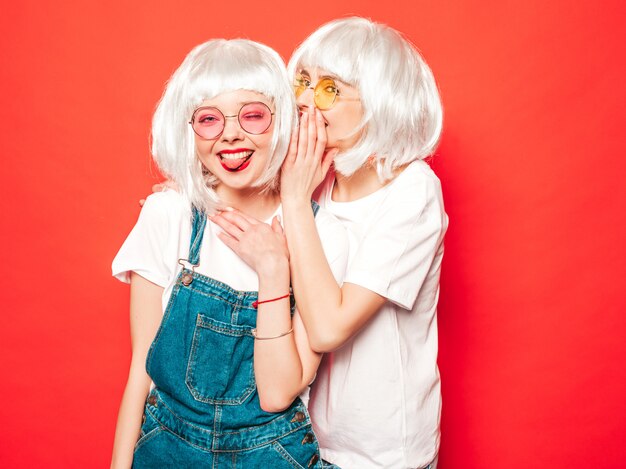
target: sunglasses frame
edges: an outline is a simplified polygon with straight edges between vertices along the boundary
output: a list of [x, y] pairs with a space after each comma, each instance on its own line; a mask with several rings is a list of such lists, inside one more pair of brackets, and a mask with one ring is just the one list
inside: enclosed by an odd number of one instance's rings
[[[243, 131], [251, 135], [263, 135], [271, 127], [275, 113], [271, 111], [270, 107], [266, 104], [260, 101], [255, 101], [243, 104], [236, 115], [224, 115], [222, 111], [215, 106], [202, 106], [195, 109], [192, 114], [190, 121], [188, 122], [191, 126], [194, 133], [204, 140], [213, 140], [219, 138], [223, 133], [226, 123], [226, 119], [231, 118], [237, 118], [238, 124]], [[269, 111], [270, 117], [268, 125], [263, 131], [256, 133], [247, 131], [242, 124], [240, 119], [242, 110], [248, 105], [261, 105]], [[207, 109], [213, 109], [219, 113], [224, 118], [221, 130], [215, 137], [207, 138], [199, 133], [194, 126], [196, 114], [200, 111]]]
[[[346, 97], [341, 94], [334, 78], [327, 76], [321, 77], [316, 83], [315, 87], [311, 86], [311, 80], [306, 78], [302, 74], [298, 74], [293, 85], [295, 93], [297, 98], [301, 95], [308, 89], [314, 90], [314, 102], [316, 107], [322, 111], [331, 109], [336, 104], [338, 96], [339, 98], [347, 100], [360, 100], [360, 97]], [[332, 101], [328, 106], [322, 107], [318, 104], [318, 96], [323, 92], [317, 88], [325, 81], [330, 81], [335, 90], [335, 92]], [[300, 81], [304, 82], [303, 85], [298, 85], [299, 80]], [[305, 84], [308, 83], [308, 86]]]
[[[310, 79], [303, 78], [305, 77], [301, 75], [295, 81], [294, 85], [296, 97], [298, 97], [304, 93], [308, 89], [313, 90], [314, 98], [314, 102], [316, 107], [321, 110], [326, 110], [331, 109], [334, 105], [339, 94], [339, 91], [336, 86], [336, 82], [332, 78], [328, 77], [324, 77], [317, 81], [315, 87], [311, 86], [311, 82]], [[322, 94], [320, 86], [325, 80], [329, 80], [333, 84], [336, 91], [333, 96], [332, 102], [327, 106], [323, 107], [318, 104], [318, 96]], [[303, 85], [296, 85], [299, 81], [303, 81]]]

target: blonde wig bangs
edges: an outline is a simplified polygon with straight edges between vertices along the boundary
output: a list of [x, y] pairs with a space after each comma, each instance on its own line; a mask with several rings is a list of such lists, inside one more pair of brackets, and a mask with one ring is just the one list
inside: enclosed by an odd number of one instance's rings
[[374, 156], [379, 177], [382, 181], [392, 178], [394, 169], [416, 160], [425, 158], [435, 151], [441, 135], [443, 112], [436, 83], [430, 69], [414, 46], [399, 33], [390, 27], [359, 17], [353, 17], [332, 21], [322, 26], [305, 40], [294, 53], [289, 63], [288, 71], [292, 79], [302, 69], [322, 69], [358, 89], [365, 115], [355, 133], [362, 129], [362, 136], [354, 146], [335, 157], [335, 170], [348, 177], [365, 164], [370, 156]]
[[194, 133], [189, 123], [194, 110], [204, 101], [225, 92], [237, 90], [247, 90], [260, 93], [269, 98], [274, 105], [274, 131], [272, 139], [271, 155], [264, 175], [253, 184], [266, 190], [277, 190], [279, 169], [286, 155], [292, 130], [297, 118], [294, 95], [288, 81], [284, 63], [278, 54], [269, 47], [252, 41], [241, 39], [230, 40], [216, 39], [197, 46], [189, 53], [170, 79], [153, 116], [152, 131], [152, 155], [161, 171], [177, 184], [182, 194], [197, 208], [211, 213], [221, 204], [214, 189], [217, 179], [203, 167], [196, 155]]

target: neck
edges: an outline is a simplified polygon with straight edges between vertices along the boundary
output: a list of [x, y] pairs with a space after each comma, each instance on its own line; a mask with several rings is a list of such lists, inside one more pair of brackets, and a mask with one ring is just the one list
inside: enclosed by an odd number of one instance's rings
[[391, 183], [408, 165], [402, 166], [393, 170], [391, 179], [384, 182], [380, 182], [374, 165], [368, 162], [354, 173], [350, 176], [344, 176], [335, 172], [335, 183], [332, 195], [332, 200], [339, 202], [346, 202], [353, 201], [371, 194]]
[[276, 210], [280, 203], [280, 197], [278, 193], [268, 191], [261, 193], [260, 188], [251, 188], [247, 190], [230, 190], [221, 186], [217, 186], [216, 191], [221, 200], [224, 207], [231, 207], [236, 209], [261, 221], [268, 219]]
[[349, 202], [366, 196], [382, 188], [387, 183], [381, 183], [374, 167], [368, 164], [360, 168], [350, 176], [345, 176], [338, 173], [334, 174], [336, 179], [332, 196], [333, 200], [339, 202]]

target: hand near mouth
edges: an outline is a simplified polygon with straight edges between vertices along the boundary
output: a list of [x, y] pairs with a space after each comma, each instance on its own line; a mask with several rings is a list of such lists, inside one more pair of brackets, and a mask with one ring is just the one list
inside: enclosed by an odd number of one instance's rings
[[317, 109], [310, 106], [301, 116], [299, 128], [294, 129], [287, 156], [281, 170], [281, 199], [284, 203], [295, 200], [305, 203], [309, 203], [314, 190], [324, 179], [337, 152], [336, 148], [326, 151], [327, 138], [325, 124], [321, 112]]

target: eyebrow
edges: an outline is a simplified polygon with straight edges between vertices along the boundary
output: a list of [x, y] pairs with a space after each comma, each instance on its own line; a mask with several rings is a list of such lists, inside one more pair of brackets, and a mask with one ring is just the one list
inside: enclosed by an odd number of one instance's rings
[[[351, 84], [340, 78], [336, 75], [328, 73], [326, 73], [318, 77], [318, 81], [325, 78], [329, 78], [344, 85], [351, 87], [355, 86]], [[300, 69], [300, 74], [308, 76], [310, 78], [311, 74], [307, 70], [303, 68], [304, 69]]]
[[331, 78], [333, 81], [338, 82], [339, 82], [344, 85], [353, 87], [354, 86], [338, 77], [338, 76], [331, 74], [326, 74], [324, 75], [323, 75], [319, 78]]
[[[240, 108], [248, 104], [255, 103], [259, 102], [269, 107], [271, 112], [272, 111], [272, 107], [274, 103], [273, 99], [268, 102], [266, 102], [257, 100], [247, 101], [240, 101], [235, 104], [240, 107]], [[221, 111], [222, 113], [222, 109], [218, 106], [213, 104], [209, 104], [205, 105], [201, 105], [199, 106], [194, 110], [197, 110], [203, 108], [215, 108]]]

